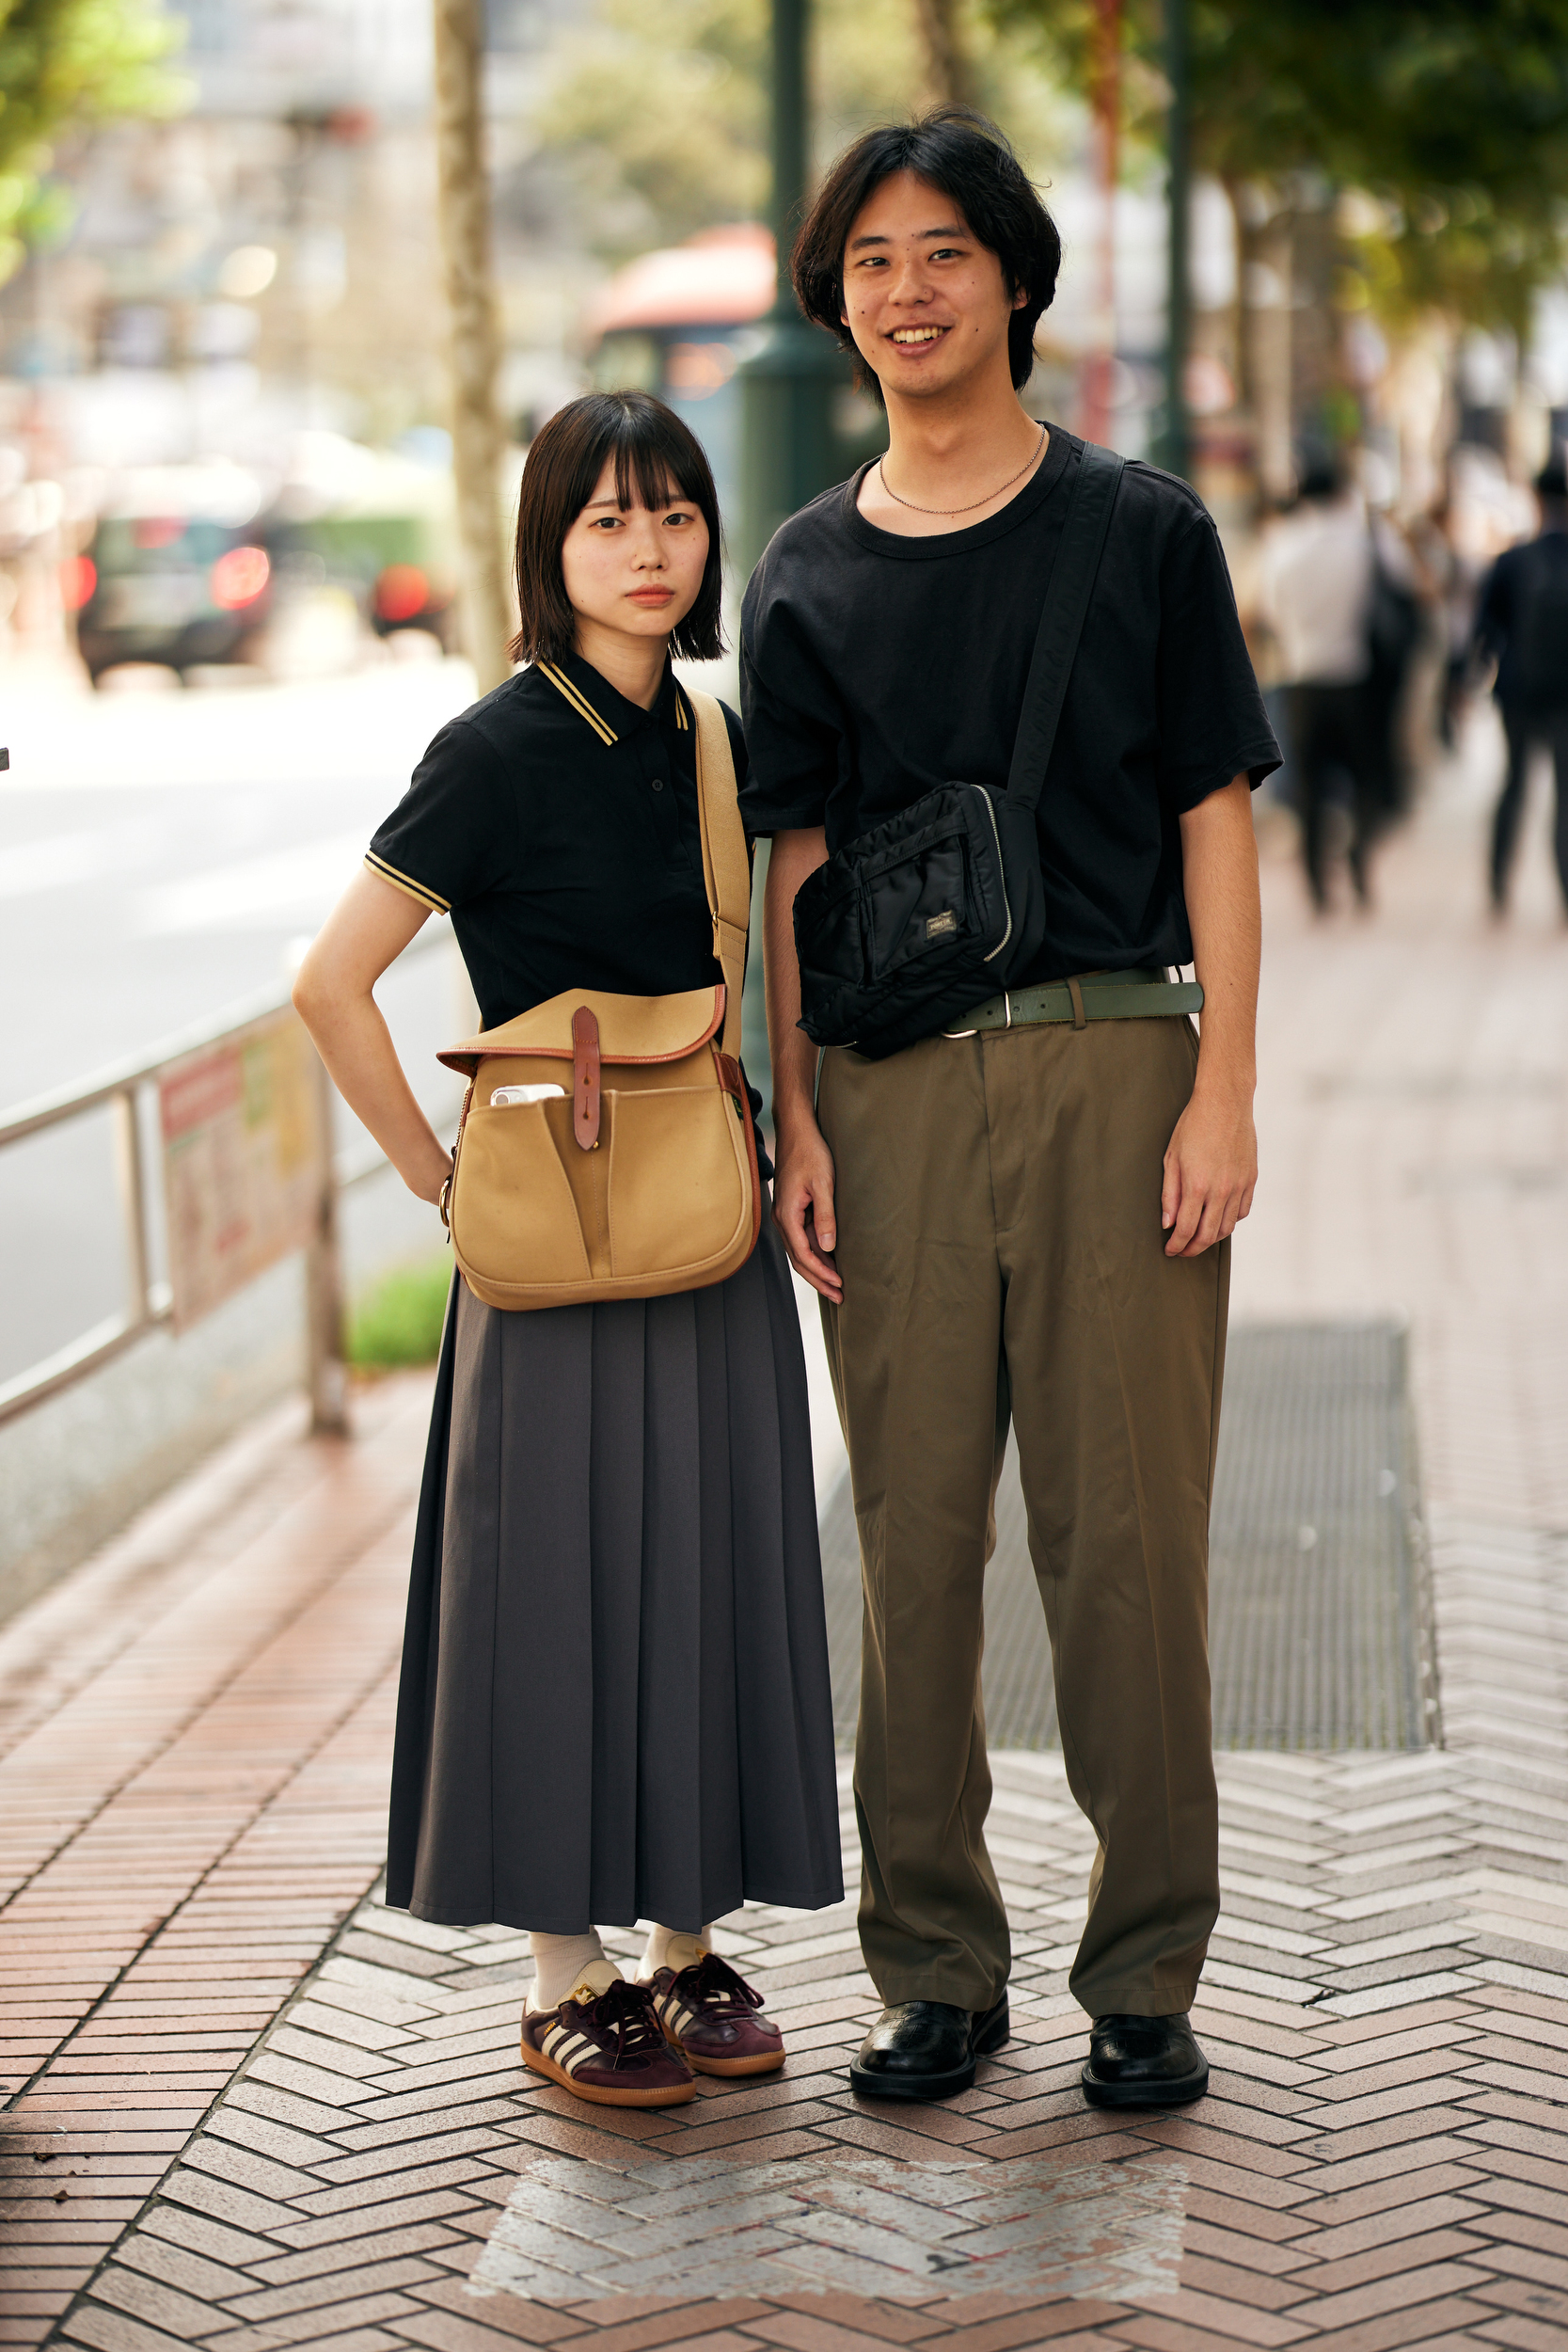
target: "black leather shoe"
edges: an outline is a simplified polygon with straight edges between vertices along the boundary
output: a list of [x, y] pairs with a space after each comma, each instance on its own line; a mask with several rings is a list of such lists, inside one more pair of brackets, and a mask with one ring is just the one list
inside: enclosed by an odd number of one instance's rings
[[1141, 2107], [1182, 2105], [1201, 2097], [1209, 2086], [1209, 2065], [1192, 2033], [1187, 2014], [1147, 2016], [1113, 2013], [1093, 2020], [1089, 2056], [1080, 2078], [1086, 2102], [1098, 2107]]
[[849, 2073], [851, 2088], [862, 2096], [933, 2102], [952, 2096], [973, 2085], [978, 2058], [998, 2051], [1009, 2039], [1008, 2001], [1006, 1991], [991, 2008], [980, 2013], [937, 2001], [913, 2001], [887, 2008], [866, 2038]]

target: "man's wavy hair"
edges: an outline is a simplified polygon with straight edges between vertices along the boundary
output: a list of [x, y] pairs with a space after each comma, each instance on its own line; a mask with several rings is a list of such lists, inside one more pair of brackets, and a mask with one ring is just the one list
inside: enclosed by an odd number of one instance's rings
[[816, 199], [795, 243], [791, 269], [796, 296], [806, 316], [832, 332], [855, 360], [858, 381], [880, 402], [880, 384], [856, 349], [844, 321], [844, 252], [855, 218], [883, 181], [909, 171], [950, 198], [974, 237], [997, 256], [1009, 296], [1022, 290], [1027, 299], [1010, 317], [1008, 336], [1011, 380], [1022, 390], [1032, 370], [1035, 326], [1054, 296], [1062, 246], [1055, 225], [1002, 132], [983, 116], [964, 106], [943, 105], [909, 123], [880, 126], [864, 133], [836, 160]]
[[656, 509], [675, 497], [697, 504], [708, 528], [709, 548], [702, 583], [692, 607], [670, 636], [671, 651], [678, 658], [711, 660], [721, 653], [722, 539], [717, 495], [706, 455], [689, 427], [663, 403], [640, 389], [587, 393], [564, 405], [539, 431], [529, 449], [520, 488], [515, 556], [520, 628], [509, 649], [514, 660], [559, 662], [574, 651], [576, 623], [565, 587], [560, 552], [566, 533], [592, 497], [607, 463], [613, 461], [616, 496], [623, 509], [638, 503]]

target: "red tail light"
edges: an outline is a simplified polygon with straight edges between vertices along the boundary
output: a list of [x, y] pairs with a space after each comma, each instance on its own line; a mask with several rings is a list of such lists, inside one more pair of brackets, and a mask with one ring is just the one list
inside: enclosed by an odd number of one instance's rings
[[97, 569], [91, 559], [84, 554], [64, 559], [60, 566], [60, 578], [62, 599], [67, 610], [73, 612], [80, 612], [93, 596], [97, 583]]
[[430, 596], [429, 583], [425, 572], [412, 564], [397, 564], [386, 567], [378, 577], [374, 592], [375, 612], [382, 620], [394, 623], [411, 619], [426, 609]]
[[223, 611], [236, 611], [255, 601], [265, 591], [270, 576], [270, 562], [264, 548], [244, 545], [228, 550], [213, 566], [209, 582], [213, 601]]

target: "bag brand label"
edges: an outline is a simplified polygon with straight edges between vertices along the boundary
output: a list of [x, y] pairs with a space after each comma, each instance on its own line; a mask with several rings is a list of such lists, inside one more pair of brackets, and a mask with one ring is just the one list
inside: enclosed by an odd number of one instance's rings
[[958, 929], [958, 921], [956, 913], [949, 909], [927, 918], [926, 924], [926, 937], [928, 942], [941, 937], [956, 934]]

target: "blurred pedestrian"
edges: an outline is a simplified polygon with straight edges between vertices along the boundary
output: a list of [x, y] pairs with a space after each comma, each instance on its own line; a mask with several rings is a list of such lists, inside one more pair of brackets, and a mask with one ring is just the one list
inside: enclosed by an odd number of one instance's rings
[[1539, 744], [1552, 753], [1556, 799], [1554, 831], [1555, 859], [1565, 909], [1568, 913], [1568, 470], [1560, 449], [1535, 481], [1540, 530], [1533, 539], [1500, 555], [1482, 587], [1475, 629], [1478, 651], [1497, 663], [1494, 690], [1508, 743], [1505, 780], [1495, 812], [1490, 848], [1489, 881], [1492, 907], [1499, 916], [1506, 911], [1510, 879], [1524, 805], [1530, 755]]
[[[803, 1353], [788, 1265], [764, 1198], [761, 1236], [739, 1271], [707, 1288], [515, 1311], [454, 1282], [442, 1344], [413, 1565], [393, 1773], [387, 1900], [436, 1923], [499, 1922], [531, 1931], [536, 1971], [521, 2026], [523, 2063], [590, 2103], [655, 2107], [690, 2099], [695, 2070], [726, 2076], [776, 2071], [785, 2051], [757, 1995], [712, 1948], [711, 1922], [751, 1899], [814, 1910], [842, 1898], [831, 1701]], [[451, 913], [487, 1033], [541, 1005], [578, 1032], [578, 992], [669, 1025], [645, 1000], [719, 989], [718, 930], [706, 891], [694, 709], [669, 660], [720, 653], [721, 529], [710, 469], [691, 431], [659, 402], [637, 391], [585, 395], [559, 411], [533, 440], [520, 492], [515, 558], [526, 668], [440, 731], [306, 961], [294, 996], [341, 1091], [419, 1197], [442, 1199], [453, 1167], [409, 1089], [371, 992], [431, 912]], [[517, 1087], [464, 1115], [495, 1152], [494, 1120], [538, 1119], [544, 1166], [598, 1133], [597, 1056], [583, 1063], [584, 1114], [544, 1101], [562, 1086]], [[655, 1920], [635, 1982], [608, 1959], [595, 1922], [628, 1928]], [[724, 711], [730, 752], [702, 787], [708, 808], [746, 772], [738, 720]], [[611, 1145], [596, 1167], [616, 1217], [615, 1110], [606, 1089]], [[546, 1184], [518, 1214], [570, 1217]]]
[[1453, 752], [1468, 703], [1474, 664], [1473, 637], [1483, 567], [1466, 545], [1451, 478], [1437, 501], [1411, 526], [1412, 551], [1423, 595], [1433, 615], [1438, 665], [1431, 732], [1445, 752]]
[[1311, 900], [1320, 913], [1328, 907], [1326, 811], [1347, 787], [1351, 822], [1347, 863], [1357, 902], [1369, 904], [1370, 850], [1402, 802], [1394, 735], [1399, 703], [1418, 625], [1408, 555], [1396, 532], [1372, 517], [1338, 459], [1323, 453], [1309, 460], [1300, 484], [1296, 506], [1269, 527], [1259, 561], [1259, 608], [1277, 644], [1289, 732], [1288, 755], [1300, 815], [1303, 862]]

